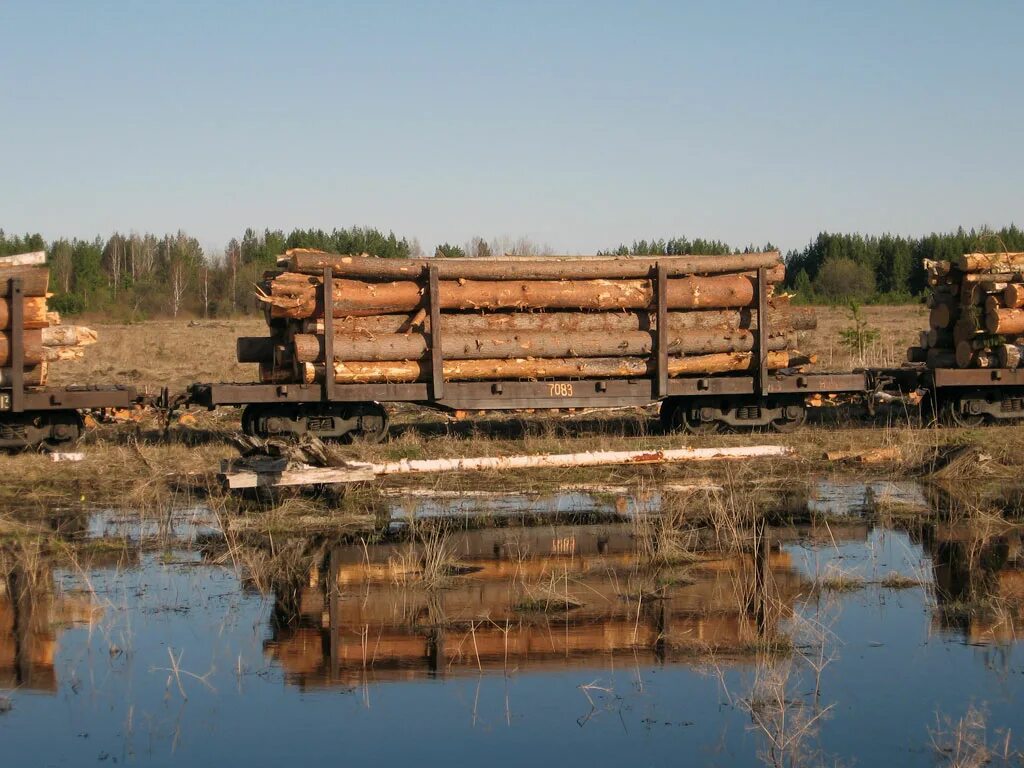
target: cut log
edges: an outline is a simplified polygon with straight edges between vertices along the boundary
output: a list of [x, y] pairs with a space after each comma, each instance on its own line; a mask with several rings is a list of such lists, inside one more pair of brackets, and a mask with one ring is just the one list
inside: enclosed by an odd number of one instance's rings
[[[24, 328], [29, 329], [41, 329], [50, 324], [45, 297], [30, 297], [23, 300], [23, 308]], [[10, 328], [10, 310], [9, 301], [5, 298], [0, 298], [0, 329]]]
[[944, 329], [952, 327], [956, 319], [956, 313], [950, 304], [940, 303], [931, 309], [929, 315], [929, 324], [932, 329]]
[[[25, 367], [39, 365], [44, 359], [44, 352], [42, 342], [42, 330], [29, 330], [24, 333], [23, 359]], [[11, 352], [10, 348], [11, 334], [7, 332], [0, 332], [0, 366], [10, 366], [10, 356]]]
[[953, 350], [945, 349], [929, 349], [926, 356], [926, 363], [928, 368], [956, 368], [956, 356]]
[[907, 361], [911, 363], [921, 363], [926, 362], [929, 350], [919, 346], [913, 346], [908, 348], [907, 353]]
[[[27, 386], [43, 386], [46, 382], [47, 364], [44, 362], [24, 370], [23, 377], [24, 384]], [[2, 368], [0, 371], [0, 386], [4, 386], [8, 387], [12, 385], [11, 368]]]
[[969, 368], [973, 366], [976, 350], [971, 342], [966, 340], [957, 343], [955, 351], [955, 360], [957, 368]]
[[260, 362], [258, 375], [260, 383], [289, 383], [295, 381], [295, 374], [292, 366], [284, 367], [276, 366], [271, 363]]
[[1002, 295], [988, 295], [984, 302], [984, 309], [986, 314], [994, 312], [1002, 307]]
[[38, 266], [46, 264], [46, 256], [45, 251], [37, 251], [0, 257], [0, 266], [4, 267], [13, 266]]
[[[511, 333], [498, 331], [475, 334], [441, 334], [444, 359], [458, 360], [527, 358], [640, 356], [651, 354], [655, 344], [655, 333], [644, 331], [611, 334], [604, 332], [578, 332], [563, 334], [533, 331]], [[363, 335], [335, 334], [334, 357], [336, 361], [398, 361], [423, 359], [430, 354], [429, 335], [417, 334], [389, 334], [369, 338]], [[670, 335], [668, 342], [668, 354], [703, 354], [753, 350], [756, 334], [746, 330], [731, 331], [695, 331]], [[324, 356], [323, 337], [298, 333], [294, 338], [294, 359], [299, 362], [323, 361]], [[795, 340], [783, 335], [769, 336], [768, 351], [777, 351], [795, 345]]]
[[41, 342], [44, 347], [82, 347], [94, 344], [98, 339], [98, 335], [95, 330], [82, 326], [62, 326], [58, 325], [42, 329]]
[[1019, 308], [1024, 307], [1024, 284], [1018, 283], [1010, 283], [1004, 289], [1002, 295], [1002, 300], [1004, 308]]
[[1001, 252], [1003, 253], [972, 253], [959, 256], [954, 259], [955, 266], [963, 272], [978, 272], [1011, 271], [1024, 268], [1024, 253]]
[[22, 292], [24, 297], [44, 297], [48, 294], [49, 271], [46, 267], [23, 266], [6, 266], [0, 265], [0, 294], [6, 296], [9, 289], [8, 281], [17, 278], [22, 281]]
[[[654, 298], [651, 280], [615, 280], [535, 281], [514, 280], [510, 281], [440, 281], [439, 300], [441, 310], [561, 309], [601, 310], [650, 309]], [[337, 279], [334, 283], [333, 310], [336, 317], [373, 315], [416, 311], [423, 301], [421, 284], [413, 281], [374, 283]], [[667, 281], [667, 300], [670, 309], [715, 309], [749, 307], [754, 304], [756, 280], [746, 275], [717, 275], [719, 276], [675, 278]], [[259, 300], [271, 306], [272, 317], [301, 319], [314, 316], [318, 311], [319, 278], [285, 272], [272, 280], [270, 293], [258, 295]]]
[[[479, 313], [445, 313], [440, 316], [442, 333], [478, 333], [496, 331], [537, 331], [558, 332], [591, 331], [624, 332], [656, 329], [654, 313], [642, 311], [623, 312], [517, 312]], [[668, 312], [670, 331], [753, 329], [757, 327], [756, 311], [751, 309]], [[333, 321], [337, 334], [356, 334], [373, 337], [381, 335], [429, 330], [429, 319], [424, 316], [412, 316], [401, 313], [363, 317], [338, 317]], [[769, 311], [769, 331], [774, 333], [816, 329], [817, 318], [813, 308], [784, 306]], [[323, 334], [324, 329], [323, 319], [307, 319], [302, 323], [303, 333]]]
[[991, 334], [1008, 335], [1014, 335], [1024, 333], [1024, 309], [1018, 308], [1002, 308], [985, 314], [985, 330]]
[[670, 276], [742, 272], [755, 270], [761, 267], [776, 269], [782, 265], [779, 251], [726, 255], [708, 255], [588, 257], [557, 256], [527, 259], [514, 257], [496, 258], [381, 258], [364, 255], [343, 255], [308, 249], [291, 249], [284, 254], [289, 271], [317, 275], [328, 265], [339, 278], [381, 281], [416, 279], [430, 266], [434, 266], [441, 280], [505, 280], [510, 279], [533, 280], [624, 279], [649, 277], [660, 263]]
[[1024, 346], [1016, 344], [1004, 344], [996, 347], [994, 351], [996, 352], [998, 367], [1003, 368], [1015, 369], [1020, 366], [1021, 360], [1024, 355]]
[[937, 347], [943, 347], [950, 348], [954, 346], [953, 332], [948, 329], [933, 329], [924, 333], [926, 336], [926, 343], [920, 345], [930, 348]]
[[275, 340], [271, 337], [237, 337], [236, 342], [236, 358], [239, 363], [269, 363], [274, 360], [275, 352]]
[[[655, 365], [648, 359], [623, 357], [615, 358], [477, 360], [462, 361], [446, 360], [443, 364], [444, 379], [452, 381], [535, 379], [622, 378], [651, 376]], [[333, 367], [336, 383], [412, 382], [426, 380], [430, 374], [429, 364], [419, 361], [383, 362], [351, 361], [335, 363]], [[669, 376], [698, 375], [716, 373], [750, 371], [756, 364], [756, 360], [750, 352], [737, 352], [668, 359]], [[767, 353], [767, 364], [770, 370], [801, 366], [813, 362], [813, 358], [795, 352], [783, 351]], [[309, 384], [322, 381], [325, 369], [323, 364], [299, 363], [300, 381]]]

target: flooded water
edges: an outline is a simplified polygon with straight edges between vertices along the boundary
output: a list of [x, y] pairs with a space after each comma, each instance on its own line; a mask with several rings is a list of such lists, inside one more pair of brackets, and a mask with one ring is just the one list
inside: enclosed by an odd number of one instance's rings
[[[25, 559], [14, 562], [0, 596], [0, 744], [9, 765], [260, 765], [316, 762], [532, 765], [936, 765], [959, 734], [999, 751], [1019, 749], [1024, 726], [1024, 670], [1017, 638], [1024, 605], [1024, 553], [1019, 530], [932, 522], [897, 530], [862, 521], [769, 529], [753, 550], [735, 553], [690, 550], [669, 559], [654, 551], [637, 522], [614, 516], [594, 523], [465, 528], [409, 540], [344, 541], [280, 536], [258, 543], [217, 541], [212, 521], [200, 510], [184, 510], [159, 526], [161, 547], [112, 547], [81, 561]], [[125, 516], [97, 515], [85, 525], [86, 535], [135, 543], [156, 535]], [[430, 500], [432, 515], [446, 502]]]

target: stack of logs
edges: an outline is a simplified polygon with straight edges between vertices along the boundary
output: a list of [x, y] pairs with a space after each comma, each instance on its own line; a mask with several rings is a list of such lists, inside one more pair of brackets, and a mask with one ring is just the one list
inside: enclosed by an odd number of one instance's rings
[[89, 328], [62, 325], [58, 314], [47, 309], [49, 270], [45, 265], [45, 252], [0, 257], [0, 387], [11, 383], [11, 338], [12, 316], [9, 292], [11, 280], [20, 277], [23, 297], [23, 356], [24, 384], [39, 387], [47, 382], [47, 365], [52, 362], [79, 359], [84, 354], [84, 347], [97, 342], [96, 332]]
[[948, 261], [925, 261], [930, 292], [928, 297], [930, 331], [921, 333], [919, 346], [908, 348], [909, 362], [923, 362], [930, 368], [1018, 368], [1024, 353], [1024, 253], [969, 253]]
[[777, 252], [713, 256], [382, 259], [365, 255], [341, 255], [295, 248], [279, 259], [281, 270], [266, 274], [256, 297], [264, 304], [271, 336], [238, 339], [238, 362], [259, 363], [261, 382], [322, 382], [326, 374], [322, 290], [324, 267], [333, 271], [334, 360], [330, 370], [337, 383], [428, 381], [430, 374], [430, 333], [426, 268], [436, 267], [444, 379], [448, 380], [565, 379], [651, 376], [655, 371], [656, 286], [652, 276], [659, 262], [667, 269], [668, 365], [670, 377], [756, 370], [757, 268], [767, 268], [770, 307], [767, 366], [774, 370], [801, 366], [812, 361], [795, 351], [795, 331], [815, 327], [813, 313], [789, 306], [787, 295], [774, 295], [773, 286], [784, 278], [784, 267]]

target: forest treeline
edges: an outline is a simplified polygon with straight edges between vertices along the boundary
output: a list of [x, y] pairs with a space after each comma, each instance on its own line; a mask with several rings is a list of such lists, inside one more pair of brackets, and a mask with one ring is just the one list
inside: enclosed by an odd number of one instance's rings
[[[116, 233], [106, 238], [45, 240], [41, 234], [9, 235], [0, 229], [0, 255], [46, 250], [51, 270], [52, 308], [65, 314], [102, 313], [114, 320], [139, 320], [154, 317], [200, 316], [221, 317], [254, 312], [253, 287], [282, 251], [295, 247], [317, 248], [340, 253], [366, 253], [387, 258], [425, 255], [417, 241], [370, 228], [354, 227], [329, 231], [314, 229], [246, 231], [240, 238], [232, 238], [222, 250], [206, 253], [197, 239], [182, 231], [166, 235]], [[821, 233], [803, 249], [787, 252], [787, 288], [796, 294], [795, 300], [804, 303], [835, 303], [853, 300], [871, 303], [901, 303], [914, 301], [925, 291], [924, 259], [946, 259], [972, 251], [1024, 251], [1024, 232], [1013, 225], [999, 230], [964, 230], [916, 237]], [[720, 240], [673, 238], [635, 241], [600, 253], [624, 255], [724, 254], [737, 251]], [[525, 238], [485, 240], [479, 236], [464, 244], [443, 243], [434, 250], [437, 256], [476, 257], [503, 254], [543, 257], [551, 250]], [[770, 242], [762, 246], [748, 246], [744, 251], [774, 249]]]

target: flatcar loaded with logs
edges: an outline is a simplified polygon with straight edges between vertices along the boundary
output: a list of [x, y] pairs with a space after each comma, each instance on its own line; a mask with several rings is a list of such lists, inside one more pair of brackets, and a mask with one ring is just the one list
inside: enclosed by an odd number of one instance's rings
[[206, 405], [245, 404], [244, 429], [258, 435], [313, 432], [324, 438], [381, 438], [388, 427], [384, 402], [407, 402], [449, 411], [610, 407], [662, 402], [662, 420], [668, 427], [710, 432], [722, 425], [792, 428], [804, 422], [806, 394], [820, 390], [857, 391], [865, 386], [864, 375], [824, 376], [804, 373], [811, 359], [796, 348], [796, 332], [816, 325], [812, 310], [790, 306], [788, 295], [775, 290], [786, 274], [778, 252], [704, 256], [388, 259], [296, 249], [284, 253], [277, 270], [267, 274], [256, 295], [265, 308], [268, 335], [238, 339], [238, 361], [257, 365], [262, 385], [201, 385], [192, 388], [193, 401]]

